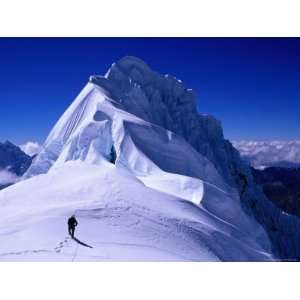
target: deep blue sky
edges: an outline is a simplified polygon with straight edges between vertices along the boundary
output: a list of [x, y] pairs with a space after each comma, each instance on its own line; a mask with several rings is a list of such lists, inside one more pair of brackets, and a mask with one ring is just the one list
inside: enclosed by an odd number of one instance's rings
[[10, 39], [0, 38], [0, 141], [8, 139], [18, 144], [30, 140], [42, 142], [54, 124], [85, 84], [90, 74], [104, 74], [113, 62], [126, 55], [138, 56], [158, 72], [171, 74], [182, 80], [188, 88], [193, 88], [198, 93], [198, 107], [200, 112], [212, 114], [222, 121], [226, 138], [234, 139], [289, 139], [300, 138], [300, 39], [278, 39], [200, 38], [196, 39], [136, 38], [106, 38], [30, 39]]

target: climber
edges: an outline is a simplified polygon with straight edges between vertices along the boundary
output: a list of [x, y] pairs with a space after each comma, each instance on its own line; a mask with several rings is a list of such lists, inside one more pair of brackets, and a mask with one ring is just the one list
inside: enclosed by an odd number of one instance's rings
[[68, 228], [69, 234], [70, 234], [72, 238], [74, 238], [75, 228], [78, 224], [77, 219], [76, 221], [75, 215], [72, 215], [68, 220]]
[[116, 160], [117, 157], [116, 152], [114, 145], [112, 145], [110, 155], [110, 162], [114, 164], [115, 164]]

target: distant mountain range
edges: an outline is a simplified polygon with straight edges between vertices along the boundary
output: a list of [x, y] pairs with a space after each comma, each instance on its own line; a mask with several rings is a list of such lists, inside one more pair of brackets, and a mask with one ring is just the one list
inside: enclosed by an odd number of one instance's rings
[[27, 170], [30, 166], [34, 157], [29, 156], [24, 152], [19, 147], [8, 141], [0, 144], [0, 190], [8, 186], [18, 180], [18, 177], [22, 176]]
[[272, 167], [262, 170], [251, 169], [256, 181], [262, 188], [267, 197], [280, 208], [287, 213], [295, 215], [300, 217], [300, 168], [289, 168]]
[[251, 166], [257, 169], [262, 169], [270, 167], [295, 168], [300, 167], [300, 140], [259, 141], [251, 140], [253, 141], [246, 141], [242, 140], [240, 141], [232, 141], [235, 148], [238, 149], [243, 159], [247, 161]]
[[233, 145], [238, 149], [243, 159], [252, 166], [252, 173], [256, 180], [257, 184], [261, 186], [266, 196], [278, 207], [285, 212], [300, 217], [300, 140], [283, 140], [281, 141], [233, 141]]

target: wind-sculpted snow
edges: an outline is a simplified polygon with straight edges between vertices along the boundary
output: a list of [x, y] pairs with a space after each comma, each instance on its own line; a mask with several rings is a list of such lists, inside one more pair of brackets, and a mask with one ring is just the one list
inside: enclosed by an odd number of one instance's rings
[[[182, 83], [174, 77], [167, 75], [161, 75], [154, 72], [140, 59], [133, 57], [126, 57], [112, 65], [106, 76], [107, 80], [111, 83], [107, 86], [111, 94], [119, 95], [115, 98], [124, 106], [125, 110], [145, 120], [158, 125], [180, 135], [200, 153], [209, 159], [230, 185], [234, 185], [230, 167], [230, 162], [225, 160], [228, 151], [226, 143], [223, 142], [223, 134], [220, 122], [211, 116], [207, 115], [198, 115], [196, 103], [196, 94], [191, 90], [186, 88]], [[99, 81], [100, 76], [92, 76], [91, 81], [101, 86], [103, 79]]]
[[[287, 235], [298, 226], [296, 221], [279, 217], [280, 212], [272, 206], [255, 185], [248, 165], [241, 160], [239, 154], [228, 141], [224, 140], [220, 123], [212, 117], [197, 114], [195, 94], [174, 77], [160, 75], [154, 72], [144, 63], [136, 58], [126, 57], [113, 65], [105, 76], [92, 76], [89, 82], [53, 128], [39, 154], [21, 182], [0, 192], [0, 259], [11, 260], [205, 260], [273, 260], [287, 244], [286, 257], [298, 257], [297, 247], [290, 252], [291, 244], [297, 241], [295, 234], [287, 241], [282, 238], [280, 230], [273, 233], [273, 225], [279, 226], [278, 221], [288, 225], [283, 231]], [[78, 239], [94, 248], [83, 248], [66, 237], [66, 218], [75, 212], [79, 220]], [[27, 248], [21, 240], [26, 238], [30, 242]], [[273, 243], [271, 248], [269, 236]]]
[[[82, 221], [86, 229], [79, 238], [92, 245], [94, 250], [81, 249], [81, 254], [76, 254], [77, 260], [106, 260], [100, 253], [110, 252], [110, 260], [271, 260], [272, 255], [256, 241], [263, 236], [267, 239], [265, 233], [254, 220], [246, 216], [241, 208], [237, 192], [226, 184], [211, 162], [200, 154], [181, 137], [157, 125], [152, 124], [124, 110], [123, 105], [108, 97], [112, 94], [89, 82], [81, 94], [66, 112], [50, 134], [43, 148], [44, 152], [39, 155], [26, 176], [30, 177], [39, 173], [47, 173], [23, 182], [12, 191], [9, 197], [9, 189], [4, 197], [13, 203], [23, 185], [26, 189], [28, 184], [39, 187], [44, 186], [48, 188], [35, 193], [26, 203], [31, 203], [30, 207], [49, 210], [48, 205], [56, 211], [66, 210], [57, 222], [62, 223], [67, 216], [75, 211], [79, 218], [84, 213]], [[37, 247], [51, 252], [39, 252], [35, 259], [48, 259], [54, 252], [48, 247], [41, 245]], [[108, 163], [113, 144], [118, 155], [114, 166]], [[73, 252], [54, 257], [59, 260], [70, 260]], [[64, 241], [65, 225], [61, 224], [63, 235], [59, 238]], [[52, 182], [51, 187], [46, 183], [35, 182], [39, 180]], [[121, 211], [121, 216], [115, 217], [116, 210]], [[45, 230], [49, 230], [49, 224], [45, 221]], [[31, 251], [28, 259], [34, 259]], [[95, 181], [91, 181], [90, 176], [95, 176]], [[56, 179], [56, 175], [66, 179]], [[6, 259], [14, 259], [7, 254]], [[122, 186], [124, 179], [128, 183]], [[45, 163], [49, 168], [45, 171]], [[120, 193], [124, 193], [123, 197], [119, 197]], [[16, 248], [14, 252], [23, 250]], [[32, 214], [30, 219], [35, 220]], [[56, 245], [58, 241], [50, 244]]]
[[[185, 175], [191, 177], [206, 179], [226, 189], [224, 182], [212, 164], [207, 159], [203, 157], [181, 138], [173, 133], [155, 125], [144, 124], [146, 125], [138, 125], [133, 123], [125, 122], [123, 127], [130, 137], [133, 144], [140, 152], [145, 154], [153, 165], [153, 163], [161, 169], [167, 172]], [[140, 159], [139, 155], [136, 159]]]
[[[36, 176], [0, 193], [1, 214], [0, 229], [0, 260], [17, 261], [156, 261], [194, 261], [271, 260], [272, 256], [266, 252], [238, 226], [227, 223], [197, 205], [183, 199], [146, 187], [142, 182], [122, 168], [116, 168], [104, 160], [99, 166], [78, 161], [70, 161], [58, 167], [52, 168], [47, 175]], [[79, 224], [76, 236], [80, 240], [94, 248], [86, 248], [67, 237], [66, 220], [72, 213], [76, 214]], [[169, 185], [169, 190], [173, 190], [173, 185]]]

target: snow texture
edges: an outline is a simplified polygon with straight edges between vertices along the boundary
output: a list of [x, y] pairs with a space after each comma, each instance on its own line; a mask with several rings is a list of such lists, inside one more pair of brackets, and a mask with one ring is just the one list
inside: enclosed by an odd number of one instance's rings
[[[238, 152], [224, 139], [220, 123], [211, 116], [199, 115], [196, 110], [195, 94], [174, 77], [160, 75], [154, 72], [142, 61], [133, 57], [125, 57], [113, 65], [104, 77], [94, 75], [54, 127], [32, 165], [24, 176], [24, 180], [0, 192], [0, 259], [11, 261], [213, 261], [272, 261], [277, 254], [269, 239], [270, 235], [255, 218], [262, 222], [268, 215], [259, 216], [266, 200], [255, 186], [248, 166], [241, 161]], [[67, 218], [75, 213], [79, 223], [76, 237], [93, 248], [84, 247], [67, 236]], [[256, 215], [250, 208], [253, 196], [259, 209]], [[110, 163], [112, 147], [116, 150], [115, 164]], [[264, 208], [263, 212], [273, 211], [273, 207]]]

